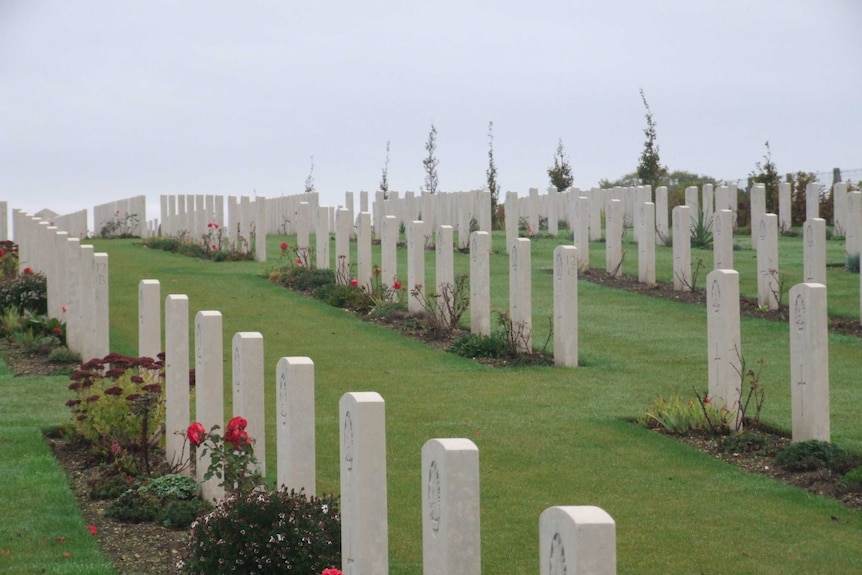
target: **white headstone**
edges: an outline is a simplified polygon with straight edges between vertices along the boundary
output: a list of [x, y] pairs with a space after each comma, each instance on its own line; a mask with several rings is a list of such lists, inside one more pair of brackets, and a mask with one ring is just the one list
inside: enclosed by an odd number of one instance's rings
[[650, 285], [655, 285], [656, 281], [655, 260], [655, 205], [651, 202], [646, 202], [641, 204], [637, 207], [639, 231], [638, 256], [639, 270], [639, 283], [644, 283]]
[[805, 283], [813, 283], [826, 284], [826, 220], [818, 218], [810, 221], [806, 221], [803, 227], [803, 277]]
[[435, 293], [439, 295], [447, 291], [451, 293], [454, 288], [453, 239], [453, 228], [449, 225], [439, 225], [436, 236], [436, 257], [435, 265], [436, 273], [435, 277], [436, 289]]
[[430, 439], [422, 448], [421, 460], [422, 490], [423, 575], [481, 575], [481, 565], [479, 465], [478, 447], [467, 438]]
[[758, 249], [761, 233], [759, 228], [759, 224], [761, 216], [766, 213], [766, 189], [764, 184], [756, 184], [752, 186], [750, 193], [750, 228], [752, 247], [755, 251]]
[[790, 231], [792, 224], [791, 197], [791, 183], [783, 182], [779, 184], [778, 212], [779, 222], [779, 232], [784, 233]]
[[598, 507], [590, 506], [557, 506], [546, 509], [541, 515], [539, 521], [539, 537], [540, 571], [541, 575], [616, 575], [616, 541], [615, 522], [608, 513]]
[[104, 355], [98, 355], [95, 338], [95, 299], [96, 295], [95, 274], [95, 261], [93, 244], [80, 245], [81, 266], [79, 276], [79, 281], [81, 317], [81, 355], [84, 361], [97, 357], [104, 357]]
[[[221, 433], [224, 434], [224, 394], [222, 316], [219, 311], [198, 311], [195, 318], [195, 420], [201, 423], [208, 433], [216, 424], [222, 428]], [[210, 453], [204, 454], [197, 449], [196, 476], [202, 487], [202, 497], [209, 501], [221, 499], [224, 495], [224, 489], [219, 485], [220, 481], [215, 476], [205, 481], [204, 477], [210, 465], [211, 457]]]
[[330, 269], [330, 251], [329, 216], [329, 208], [325, 206], [319, 206], [319, 219], [315, 233], [316, 251], [316, 267], [319, 269]]
[[383, 398], [375, 392], [355, 392], [343, 395], [339, 403], [339, 417], [341, 433], [340, 446], [342, 570], [346, 575], [355, 574], [384, 575], [388, 574], [388, 521], [385, 420], [385, 406]]
[[517, 346], [520, 352], [532, 353], [531, 271], [531, 244], [529, 238], [519, 238], [510, 249], [510, 318], [513, 330], [518, 339]]
[[418, 296], [408, 295], [408, 311], [412, 313], [418, 313], [423, 311], [424, 307], [422, 299], [426, 296], [425, 281], [425, 242], [424, 223], [420, 220], [413, 220], [407, 224], [407, 246], [408, 256], [407, 285], [408, 293], [416, 291]]
[[314, 363], [307, 357], [282, 357], [278, 362], [276, 371], [277, 385], [276, 394], [277, 416], [277, 487], [298, 490], [303, 489], [307, 495], [316, 495], [315, 410]]
[[806, 185], [806, 220], [811, 220], [819, 217], [820, 186], [817, 182], [813, 182]]
[[505, 209], [506, 243], [507, 251], [509, 250], [518, 237], [519, 213], [519, 206], [517, 192], [508, 191], [506, 194]]
[[716, 211], [713, 223], [713, 247], [714, 269], [733, 269], [733, 214], [730, 210], [722, 209]]
[[350, 235], [352, 224], [349, 211], [343, 208], [336, 211], [336, 261], [335, 265], [336, 281], [339, 285], [348, 285], [351, 278], [350, 273]]
[[718, 269], [711, 272], [707, 277], [708, 382], [708, 395], [717, 406], [725, 406], [730, 412], [738, 412], [741, 388], [741, 367], [742, 353], [740, 332], [739, 275], [735, 270]]
[[622, 275], [622, 264], [624, 253], [622, 245], [623, 223], [622, 202], [616, 199], [609, 201], [606, 212], [606, 272], [617, 278]]
[[846, 203], [848, 188], [847, 182], [838, 182], [833, 185], [833, 220], [834, 232], [836, 236], [844, 236], [846, 225]]
[[655, 189], [656, 234], [661, 245], [668, 245], [669, 230], [668, 225], [668, 191], [666, 186], [660, 186]]
[[758, 240], [757, 261], [758, 284], [758, 305], [766, 307], [771, 310], [778, 309], [780, 304], [779, 299], [780, 294], [779, 277], [777, 216], [773, 214], [761, 214], [755, 225], [756, 233]]
[[110, 320], [109, 297], [109, 257], [107, 253], [94, 253], [95, 309], [93, 326], [94, 332], [94, 357], [106, 357], [110, 351]]
[[491, 312], [490, 287], [490, 262], [491, 236], [489, 232], [479, 231], [471, 233], [470, 254], [470, 301], [471, 333], [489, 336], [491, 328], [490, 324]]
[[391, 214], [383, 217], [381, 229], [381, 263], [382, 283], [387, 288], [391, 287], [397, 279], [397, 241], [399, 229], [397, 218]]
[[689, 206], [680, 205], [673, 208], [672, 213], [673, 268], [674, 274], [673, 282], [675, 291], [691, 291], [692, 287], [691, 260], [691, 244], [688, 226], [691, 219]]
[[791, 314], [790, 323], [790, 346], [792, 417], [792, 438], [793, 442], [811, 440], [830, 441], [828, 330], [826, 285], [813, 283], [801, 283], [790, 289]]
[[191, 473], [190, 454], [184, 437], [180, 432], [185, 432], [190, 423], [189, 362], [189, 301], [187, 295], [167, 295], [165, 302], [165, 348], [166, 458], [168, 463], [180, 469], [187, 474]]
[[357, 249], [357, 278], [359, 286], [370, 292], [372, 287], [372, 237], [371, 216], [371, 212], [361, 212], [358, 216]]
[[161, 307], [160, 284], [158, 280], [148, 279], [139, 281], [139, 352], [139, 357], [147, 357], [155, 359], [162, 350], [161, 339]]
[[232, 339], [232, 359], [233, 416], [242, 416], [248, 423], [246, 431], [253, 441], [254, 453], [258, 463], [258, 471], [265, 476], [266, 470], [266, 424], [264, 402], [264, 342], [262, 334], [258, 332], [237, 332]]
[[571, 246], [557, 246], [554, 251], [554, 281], [553, 285], [554, 307], [554, 356], [555, 364], [560, 366], [577, 367], [578, 361], [578, 248]]

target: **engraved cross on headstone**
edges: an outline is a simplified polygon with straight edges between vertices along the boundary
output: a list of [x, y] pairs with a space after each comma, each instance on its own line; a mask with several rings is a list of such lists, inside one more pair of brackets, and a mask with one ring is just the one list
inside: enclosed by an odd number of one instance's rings
[[800, 387], [799, 393], [800, 401], [800, 416], [804, 417], [804, 390], [807, 383], [804, 377], [803, 366], [804, 365], [800, 364], [799, 376], [799, 380], [796, 385]]

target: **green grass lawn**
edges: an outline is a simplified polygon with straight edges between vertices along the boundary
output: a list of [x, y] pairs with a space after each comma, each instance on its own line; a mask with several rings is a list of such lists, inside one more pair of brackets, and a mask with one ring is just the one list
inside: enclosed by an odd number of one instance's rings
[[[706, 390], [706, 317], [702, 308], [579, 283], [580, 354], [586, 365], [577, 369], [543, 368], [491, 369], [409, 340], [322, 303], [284, 290], [260, 278], [278, 260], [280, 236], [268, 237], [270, 262], [212, 263], [140, 248], [135, 241], [96, 241], [96, 250], [110, 253], [111, 349], [134, 354], [137, 347], [137, 285], [140, 279], [159, 279], [163, 295], [188, 294], [191, 313], [212, 308], [223, 313], [225, 347], [237, 331], [259, 331], [265, 336], [268, 422], [274, 422], [275, 364], [282, 356], [309, 356], [315, 361], [316, 383], [318, 492], [338, 492], [338, 399], [348, 391], [378, 391], [386, 400], [387, 452], [391, 573], [421, 574], [421, 504], [420, 449], [428, 438], [466, 437], [478, 444], [480, 461], [483, 570], [488, 573], [535, 573], [538, 567], [538, 516], [551, 505], [599, 505], [617, 521], [618, 573], [862, 573], [862, 517], [839, 504], [740, 470], [630, 423], [655, 396]], [[14, 379], [6, 375], [0, 381], [9, 390], [0, 401], [0, 437], [27, 437], [13, 457], [0, 458], [0, 510], [15, 523], [32, 525], [17, 541], [14, 524], [0, 529], [0, 549], [12, 548], [8, 556], [0, 555], [0, 572], [29, 573], [41, 560], [51, 573], [108, 573], [74, 507], [60, 470], [38, 437], [38, 428], [63, 421], [67, 396], [61, 378]], [[742, 319], [742, 352], [748, 361], [767, 360], [761, 381], [766, 387], [765, 422], [790, 430], [788, 328], [784, 324]], [[843, 447], [862, 453], [862, 420], [857, 415], [862, 396], [862, 343], [854, 338], [830, 336], [832, 439]], [[532, 243], [534, 342], [544, 341], [551, 308], [551, 252], [562, 240], [543, 238]], [[829, 269], [829, 312], [858, 317], [859, 276]], [[508, 304], [504, 235], [495, 232], [492, 262], [492, 309], [504, 311]], [[781, 238], [781, 272], [801, 278], [801, 238]], [[81, 543], [74, 555], [92, 567], [68, 570], [49, 542], [59, 534]], [[745, 295], [755, 289], [753, 252], [744, 250], [733, 253]], [[670, 282], [670, 248], [659, 248], [657, 279]], [[267, 469], [275, 471], [274, 423], [268, 423]], [[604, 268], [604, 245], [590, 246], [592, 267]], [[55, 497], [51, 505], [34, 506], [15, 495], [23, 490], [35, 499]], [[226, 411], [230, 413], [230, 353], [225, 354]], [[426, 252], [426, 284], [434, 280], [433, 252]], [[456, 272], [467, 272], [469, 256], [455, 253]], [[831, 242], [829, 262], [843, 257], [843, 244]], [[399, 276], [406, 280], [406, 253], [399, 249]], [[636, 256], [625, 261], [624, 272], [636, 275]], [[31, 472], [24, 462], [43, 458], [42, 468]], [[702, 257], [711, 268], [711, 252], [693, 252]]]

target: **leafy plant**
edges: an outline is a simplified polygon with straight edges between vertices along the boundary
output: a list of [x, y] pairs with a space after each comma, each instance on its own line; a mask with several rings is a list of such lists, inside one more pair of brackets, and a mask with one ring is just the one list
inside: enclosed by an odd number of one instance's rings
[[672, 434], [685, 434], [691, 431], [708, 429], [708, 423], [707, 418], [700, 406], [694, 399], [683, 400], [679, 395], [673, 395], [668, 399], [658, 396], [646, 409], [644, 415], [640, 420], [640, 424], [650, 427], [659, 427]]
[[161, 436], [165, 413], [162, 362], [151, 358], [135, 358], [114, 354], [110, 354], [104, 358], [91, 360], [71, 375], [72, 383], [68, 386], [77, 396], [65, 403], [72, 410], [72, 430], [83, 439], [91, 444], [99, 454], [111, 460], [120, 458], [129, 452], [138, 454], [144, 469], [149, 471], [149, 451], [158, 441]]
[[554, 165], [546, 170], [550, 179], [551, 184], [557, 188], [558, 192], [563, 192], [572, 186], [573, 182], [572, 170], [564, 149], [562, 138], [559, 138], [558, 145], [554, 157]]
[[422, 285], [418, 284], [411, 289], [410, 295], [418, 300], [422, 305], [424, 311], [432, 319], [434, 330], [440, 335], [449, 334], [458, 328], [461, 318], [469, 306], [469, 277], [466, 273], [456, 277], [454, 284], [446, 283], [440, 286], [439, 292], [426, 294]]
[[489, 163], [486, 172], [486, 185], [491, 195], [492, 229], [501, 229], [504, 221], [497, 218], [498, 211], [500, 186], [497, 180], [497, 170], [494, 159], [493, 140], [493, 121], [488, 123], [488, 133], [489, 149], [488, 153]]
[[667, 169], [661, 166], [659, 147], [655, 140], [657, 140], [655, 127], [656, 125], [652, 113], [645, 96], [643, 89], [640, 89], [640, 95], [646, 111], [646, 115], [647, 127], [643, 130], [646, 137], [643, 150], [641, 153], [636, 171], [639, 182], [644, 185], [650, 185], [653, 190], [658, 187], [662, 176], [666, 174]]
[[838, 473], [843, 473], [853, 466], [853, 457], [846, 451], [833, 443], [816, 440], [795, 442], [777, 454], [776, 463], [792, 471], [810, 471], [825, 468]]
[[[695, 395], [701, 407], [711, 432], [716, 435], [737, 434], [742, 433], [744, 423], [755, 428], [760, 425], [760, 415], [765, 399], [765, 391], [760, 382], [761, 373], [766, 362], [761, 359], [758, 363], [758, 369], [747, 368], [746, 360], [737, 350], [739, 365], [737, 372], [740, 379], [739, 394], [737, 398], [727, 398], [728, 404], [737, 406], [737, 410], [731, 410], [723, 405], [717, 412], [708, 393], [700, 394], [694, 389]], [[751, 407], [755, 408], [753, 416], [749, 417]]]
[[190, 575], [214, 575], [237, 572], [266, 574], [297, 573], [317, 574], [329, 567], [341, 564], [341, 531], [338, 499], [334, 495], [321, 498], [306, 495], [302, 492], [281, 490], [268, 492], [257, 492], [239, 496], [230, 496], [219, 502], [213, 511], [192, 524], [189, 534], [188, 554], [181, 563], [182, 571]]
[[224, 436], [217, 433], [221, 426], [215, 425], [208, 434], [199, 422], [192, 423], [187, 430], [186, 437], [192, 446], [201, 449], [202, 455], [209, 455], [210, 463], [204, 477], [207, 481], [214, 477], [221, 480], [219, 485], [224, 488], [226, 493], [233, 493], [241, 496], [252, 492], [265, 484], [264, 479], [259, 472], [253, 446], [253, 439], [246, 433], [247, 420], [240, 416], [234, 416], [227, 425]]
[[0, 309], [7, 309], [11, 307], [21, 310], [27, 309], [37, 314], [47, 314], [47, 281], [44, 274], [35, 272], [27, 266], [19, 275], [5, 281], [0, 282]]
[[[764, 163], [758, 162], [755, 165], [757, 170], [750, 174], [751, 180], [755, 183], [765, 184], [765, 204], [767, 213], [777, 213], [778, 209], [778, 194], [780, 179], [776, 166], [772, 160], [771, 155], [771, 150], [768, 140], [764, 144], [766, 150], [763, 157]], [[801, 225], [802, 222], [797, 222], [797, 218], [794, 216], [792, 225]], [[804, 201], [802, 202], [795, 202], [796, 206], [801, 205], [804, 211]], [[752, 226], [755, 222], [749, 222]]]
[[436, 157], [436, 140], [437, 134], [436, 127], [432, 124], [425, 147], [426, 151], [428, 155], [423, 159], [423, 165], [425, 172], [425, 178], [423, 191], [427, 191], [431, 194], [437, 193], [439, 181], [437, 172], [437, 168], [439, 161]]
[[713, 242], [712, 223], [712, 218], [707, 218], [701, 208], [697, 213], [697, 217], [693, 222], [691, 226], [691, 246], [696, 248], [707, 249], [711, 247]]

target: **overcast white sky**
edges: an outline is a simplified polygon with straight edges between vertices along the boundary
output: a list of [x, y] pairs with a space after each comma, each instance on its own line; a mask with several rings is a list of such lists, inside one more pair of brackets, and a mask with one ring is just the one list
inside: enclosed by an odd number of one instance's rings
[[638, 89], [643, 89], [654, 115], [663, 164], [732, 181], [747, 176], [762, 157], [767, 139], [779, 172], [862, 168], [862, 2], [855, 0], [466, 1], [185, 1], [0, 0], [0, 198], [33, 214], [46, 206], [62, 214], [141, 193], [148, 196], [148, 217], [157, 217], [159, 194], [192, 193], [277, 196], [302, 192], [314, 157], [314, 182], [325, 204], [343, 204], [344, 191], [377, 190], [390, 140], [390, 189], [418, 191], [423, 182], [424, 145], [432, 122], [436, 126], [439, 188], [448, 191], [482, 188], [488, 163], [488, 122], [494, 122], [494, 150], [501, 189], [526, 194], [530, 186], [545, 190], [558, 139], [562, 137], [577, 186], [587, 188], [634, 170], [644, 141], [645, 117]]

